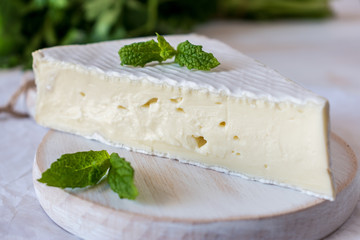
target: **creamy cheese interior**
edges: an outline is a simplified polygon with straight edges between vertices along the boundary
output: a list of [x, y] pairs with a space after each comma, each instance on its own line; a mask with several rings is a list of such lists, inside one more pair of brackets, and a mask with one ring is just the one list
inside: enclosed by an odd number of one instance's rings
[[42, 125], [92, 138], [97, 136], [114, 145], [123, 145], [132, 149], [175, 158], [206, 166], [222, 168], [256, 180], [283, 185], [310, 192], [318, 196], [329, 199], [335, 198], [329, 166], [328, 145], [328, 104], [312, 102], [305, 104], [298, 104], [291, 102], [272, 102], [265, 99], [256, 99], [218, 94], [203, 90], [172, 86], [168, 84], [157, 84], [144, 78], [139, 78], [135, 81], [125, 76], [110, 76], [94, 71], [89, 71], [85, 68], [43, 60], [39, 58], [34, 66], [37, 77], [38, 96], [36, 114], [36, 120]]

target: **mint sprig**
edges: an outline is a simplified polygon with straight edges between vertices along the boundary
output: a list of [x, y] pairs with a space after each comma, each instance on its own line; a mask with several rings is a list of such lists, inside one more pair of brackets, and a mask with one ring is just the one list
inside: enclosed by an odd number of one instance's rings
[[107, 178], [109, 184], [112, 190], [118, 194], [120, 198], [135, 199], [138, 194], [137, 188], [134, 184], [134, 171], [129, 162], [127, 162], [124, 158], [120, 158], [116, 153], [109, 154], [104, 150], [100, 151], [94, 151], [80, 152], [62, 155], [57, 161], [52, 163], [49, 169], [42, 173], [41, 177], [38, 181], [47, 185], [50, 186], [62, 188], [83, 188], [83, 187], [96, 185], [105, 175], [110, 168]]
[[123, 46], [118, 52], [121, 60], [121, 65], [131, 65], [136, 67], [139, 66], [144, 67], [148, 63], [155, 61], [161, 62], [171, 58], [175, 56], [175, 63], [177, 63], [181, 66], [185, 66], [189, 69], [204, 70], [208, 71], [220, 64], [218, 60], [214, 57], [212, 53], [208, 53], [202, 50], [202, 45], [195, 45], [191, 43], [187, 40], [183, 42], [178, 45], [176, 50], [166, 41], [164, 37], [156, 33], [158, 42], [152, 40], [144, 42], [139, 42], [128, 45]]

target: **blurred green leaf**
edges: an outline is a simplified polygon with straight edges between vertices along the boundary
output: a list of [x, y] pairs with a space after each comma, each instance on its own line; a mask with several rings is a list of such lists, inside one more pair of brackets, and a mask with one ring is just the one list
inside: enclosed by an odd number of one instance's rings
[[228, 18], [239, 18], [259, 20], [270, 20], [282, 18], [323, 18], [331, 15], [327, 0], [70, 0], [0, 0], [0, 67], [11, 67], [21, 64], [25, 67], [31, 67], [31, 52], [41, 48], [65, 44], [77, 44], [147, 35], [153, 35], [155, 31], [161, 34], [188, 32], [196, 24], [215, 17]]

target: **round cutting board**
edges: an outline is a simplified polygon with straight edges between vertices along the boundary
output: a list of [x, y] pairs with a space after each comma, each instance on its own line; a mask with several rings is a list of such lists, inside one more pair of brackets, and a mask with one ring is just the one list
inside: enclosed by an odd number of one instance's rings
[[[35, 191], [42, 207], [52, 220], [66, 230], [84, 239], [282, 239], [319, 239], [336, 230], [351, 214], [359, 197], [357, 161], [354, 154], [348, 145], [336, 135], [331, 134], [331, 154], [337, 194], [336, 200], [332, 202], [309, 196], [294, 190], [242, 179], [236, 176], [232, 176], [169, 159], [141, 154], [106, 145], [74, 135], [53, 131], [49, 131], [38, 148], [33, 167], [33, 176]], [[36, 181], [46, 169], [64, 153], [104, 149], [110, 153], [115, 152], [130, 161], [135, 171], [135, 183], [139, 191], [139, 195], [136, 200], [119, 199], [116, 193], [112, 192], [106, 181], [94, 187], [84, 189], [66, 190], [47, 186]]]

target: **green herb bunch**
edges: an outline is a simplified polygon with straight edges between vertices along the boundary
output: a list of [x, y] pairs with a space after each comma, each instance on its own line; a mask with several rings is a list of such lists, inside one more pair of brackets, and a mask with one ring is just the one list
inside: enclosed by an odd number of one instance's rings
[[30, 68], [32, 64], [31, 53], [38, 49], [56, 45], [79, 44], [141, 36], [152, 34], [156, 31], [164, 33], [183, 33], [189, 31], [194, 24], [209, 19], [215, 12], [217, 0], [174, 0], [170, 1], [158, 0], [0, 0], [0, 68], [22, 65], [26, 68]]
[[204, 0], [77, 0], [0, 0], [0, 67], [12, 67], [20, 64], [27, 68], [31, 67], [32, 61], [31, 52], [41, 48], [58, 45], [86, 43], [147, 35], [157, 32], [169, 34], [190, 31], [195, 24], [203, 22], [212, 18], [236, 18], [262, 20], [285, 18], [323, 18], [330, 15], [328, 0]]

